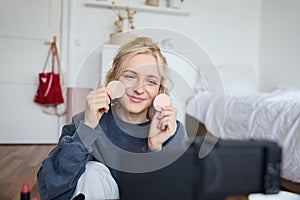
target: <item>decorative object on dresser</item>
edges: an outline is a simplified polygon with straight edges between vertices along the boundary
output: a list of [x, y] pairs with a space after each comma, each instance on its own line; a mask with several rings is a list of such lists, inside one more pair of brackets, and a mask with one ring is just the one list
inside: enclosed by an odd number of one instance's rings
[[145, 4], [147, 5], [154, 6], [159, 6], [159, 0], [146, 0]]
[[114, 7], [115, 3], [113, 0], [112, 4], [113, 4], [112, 8], [113, 12], [117, 15], [118, 18], [117, 19], [114, 23], [114, 25], [116, 29], [116, 31], [110, 34], [110, 44], [121, 45], [135, 38], [135, 35], [131, 33], [127, 32], [129, 31], [135, 28], [135, 27], [133, 24], [133, 17], [136, 13], [136, 10], [132, 10], [128, 7], [124, 8], [126, 9], [118, 8], [115, 5]]

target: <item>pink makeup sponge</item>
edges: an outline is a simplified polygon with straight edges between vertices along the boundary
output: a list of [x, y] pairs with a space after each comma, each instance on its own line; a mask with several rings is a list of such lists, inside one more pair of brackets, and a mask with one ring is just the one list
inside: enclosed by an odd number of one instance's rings
[[156, 96], [153, 103], [154, 108], [158, 111], [162, 111], [162, 108], [166, 107], [164, 106], [169, 106], [171, 104], [170, 97], [168, 95], [164, 94], [160, 94]]
[[113, 96], [113, 98], [119, 98], [123, 96], [125, 92], [125, 88], [123, 84], [121, 82], [117, 81], [112, 81], [108, 83], [107, 88], [112, 92]]

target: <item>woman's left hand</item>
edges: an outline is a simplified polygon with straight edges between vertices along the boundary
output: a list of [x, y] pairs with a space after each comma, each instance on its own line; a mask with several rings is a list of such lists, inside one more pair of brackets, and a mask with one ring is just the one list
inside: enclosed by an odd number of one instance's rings
[[162, 148], [162, 144], [168, 140], [169, 138], [175, 134], [177, 127], [176, 119], [177, 113], [177, 112], [176, 108], [169, 106], [164, 107], [161, 112], [157, 111], [156, 112], [151, 122], [148, 138], [148, 148], [151, 150], [161, 150]]

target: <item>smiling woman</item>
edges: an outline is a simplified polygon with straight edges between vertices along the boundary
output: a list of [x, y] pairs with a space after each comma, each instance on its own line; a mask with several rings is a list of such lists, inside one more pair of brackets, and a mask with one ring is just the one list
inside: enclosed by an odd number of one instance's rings
[[[39, 188], [43, 199], [55, 199], [59, 198], [69, 199], [81, 193], [85, 195], [86, 199], [118, 199], [121, 195], [118, 189], [118, 176], [114, 176], [113, 170], [136, 172], [147, 172], [162, 168], [176, 159], [187, 149], [189, 141], [184, 126], [177, 119], [177, 110], [170, 105], [166, 105], [160, 111], [156, 111], [151, 119], [149, 114], [156, 96], [160, 94], [169, 94], [165, 86], [167, 63], [156, 43], [147, 37], [138, 37], [121, 47], [114, 59], [112, 67], [108, 72], [105, 85], [111, 85], [111, 81], [117, 81], [124, 86], [124, 95], [117, 98], [113, 95], [113, 91], [109, 87], [101, 86], [93, 90], [87, 95], [85, 111], [74, 116], [72, 123], [63, 127], [62, 134], [58, 145], [43, 162], [38, 174]], [[178, 149], [176, 156], [165, 160], [158, 159], [160, 154], [169, 151], [160, 151], [164, 148], [165, 150], [172, 149]], [[121, 168], [116, 160], [121, 154], [135, 162]], [[60, 177], [65, 181], [57, 181]]]

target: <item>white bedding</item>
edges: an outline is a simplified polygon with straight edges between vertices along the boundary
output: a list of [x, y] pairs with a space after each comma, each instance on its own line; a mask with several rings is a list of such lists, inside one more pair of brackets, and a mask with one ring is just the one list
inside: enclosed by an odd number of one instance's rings
[[[186, 109], [187, 114], [197, 119], [208, 127], [207, 128], [211, 133], [224, 139], [266, 139], [275, 141], [281, 146], [283, 151], [282, 164], [282, 177], [295, 182], [300, 183], [300, 90], [285, 89], [287, 90], [277, 90], [271, 93], [237, 94], [226, 94], [225, 102], [224, 99], [218, 103], [214, 103], [214, 108], [212, 108], [211, 98], [209, 92], [205, 91], [198, 92], [195, 97], [188, 102]], [[218, 133], [214, 132], [214, 124], [222, 125], [222, 116], [217, 113], [221, 112], [225, 105], [226, 110], [225, 115], [225, 120], [222, 131]]]

